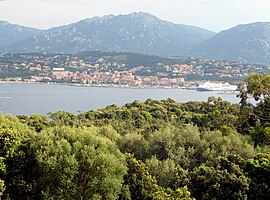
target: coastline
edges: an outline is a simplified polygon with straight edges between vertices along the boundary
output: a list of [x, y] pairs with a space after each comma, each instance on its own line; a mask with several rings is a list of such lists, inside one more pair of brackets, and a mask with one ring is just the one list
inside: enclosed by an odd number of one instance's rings
[[150, 85], [138, 86], [120, 85], [116, 84], [86, 84], [70, 83], [66, 83], [48, 82], [34, 82], [16, 81], [5, 81], [1, 80], [0, 83], [1, 84], [25, 84], [44, 85], [63, 85], [77, 87], [93, 87], [112, 88], [116, 88], [135, 89], [181, 89], [194, 90], [197, 88], [190, 87], [172, 86], [154, 86]]
[[[187, 90], [192, 90], [192, 91], [196, 90], [200, 92], [218, 92], [216, 91], [203, 91], [197, 90], [197, 88], [193, 86], [188, 87], [180, 86], [162, 86], [154, 85], [156, 86], [151, 85], [137, 86], [121, 85], [113, 84], [83, 84], [73, 83], [69, 83], [45, 82], [35, 82], [15, 81], [5, 81], [1, 80], [0, 83], [1, 84], [23, 84], [42, 85], [59, 85], [75, 87], [80, 87], [99, 88], [109, 88], [136, 89], [164, 89]], [[234, 94], [239, 94], [239, 91], [219, 91], [218, 95], [219, 94], [225, 94], [229, 95]]]

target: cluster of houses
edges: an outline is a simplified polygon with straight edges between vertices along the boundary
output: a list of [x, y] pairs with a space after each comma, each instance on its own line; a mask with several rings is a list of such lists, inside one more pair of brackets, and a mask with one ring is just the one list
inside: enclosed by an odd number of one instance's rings
[[170, 65], [163, 63], [158, 63], [152, 66], [146, 65], [138, 65], [130, 66], [126, 63], [109, 60], [105, 57], [99, 57], [83, 59], [77, 57], [73, 55], [61, 54], [0, 54], [0, 77], [2, 81], [14, 81], [37, 82], [54, 82], [93, 85], [117, 85], [129, 87], [159, 86], [166, 87], [181, 87], [194, 84], [198, 81], [207, 80], [222, 80], [226, 79], [236, 81], [240, 81], [245, 77], [252, 73], [262, 73], [269, 72], [270, 67], [259, 65], [255, 65], [238, 62], [216, 61], [215, 60], [190, 58], [186, 63], [177, 63]]

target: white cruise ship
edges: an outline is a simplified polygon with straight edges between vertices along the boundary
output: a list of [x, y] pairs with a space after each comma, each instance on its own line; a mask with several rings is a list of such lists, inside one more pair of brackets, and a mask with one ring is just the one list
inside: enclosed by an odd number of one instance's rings
[[235, 85], [230, 85], [228, 82], [224, 83], [216, 83], [206, 82], [202, 84], [200, 84], [197, 88], [197, 90], [202, 91], [235, 91], [237, 90], [237, 86]]

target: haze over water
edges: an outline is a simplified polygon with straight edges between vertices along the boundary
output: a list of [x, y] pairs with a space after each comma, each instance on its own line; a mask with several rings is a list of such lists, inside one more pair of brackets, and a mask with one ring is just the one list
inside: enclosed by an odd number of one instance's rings
[[220, 97], [225, 100], [235, 103], [239, 103], [239, 100], [235, 94], [226, 94], [218, 92], [201, 92], [193, 90], [171, 89], [143, 89], [121, 88], [86, 87], [79, 87], [64, 85], [34, 84], [2, 83], [4, 84], [0, 84], [0, 111], [6, 114], [20, 115], [24, 114], [31, 115], [35, 113], [46, 114], [49, 112], [55, 112], [61, 110], [75, 113], [79, 111], [85, 111], [102, 108], [112, 104], [116, 104], [120, 106], [135, 100], [144, 101], [149, 98], [159, 100], [171, 98], [180, 102], [197, 101], [207, 101], [208, 97], [213, 96]]

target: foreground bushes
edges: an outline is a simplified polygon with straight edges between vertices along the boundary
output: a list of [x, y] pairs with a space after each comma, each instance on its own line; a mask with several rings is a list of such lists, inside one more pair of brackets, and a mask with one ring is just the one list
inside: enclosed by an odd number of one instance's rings
[[[17, 117], [0, 115], [0, 195], [4, 199], [169, 199], [269, 199], [270, 168], [268, 137], [268, 120], [253, 123], [254, 118], [249, 118], [246, 110], [253, 111], [251, 107], [248, 109], [211, 97], [207, 102], [196, 102], [180, 103], [171, 99], [159, 101], [149, 99], [145, 102], [134, 101], [121, 107], [114, 105], [98, 110], [91, 111], [77, 115], [65, 112], [50, 113], [48, 118], [42, 115], [22, 116]], [[252, 127], [249, 131], [240, 129], [245, 123]]]

